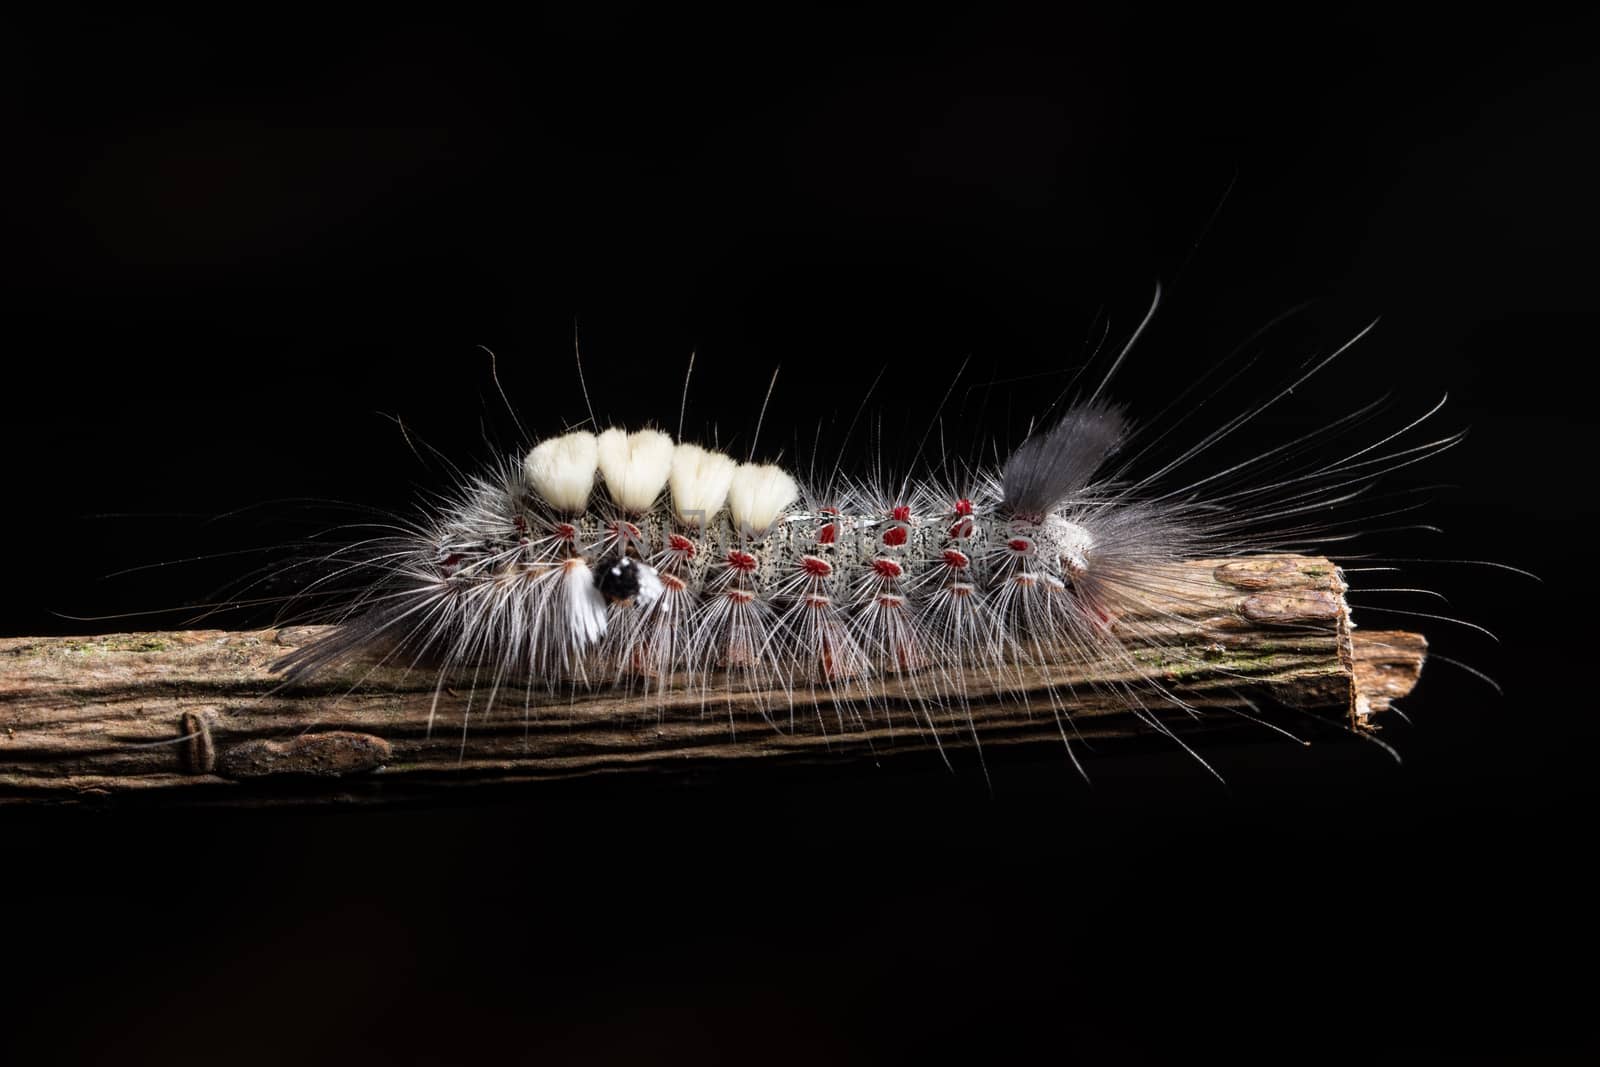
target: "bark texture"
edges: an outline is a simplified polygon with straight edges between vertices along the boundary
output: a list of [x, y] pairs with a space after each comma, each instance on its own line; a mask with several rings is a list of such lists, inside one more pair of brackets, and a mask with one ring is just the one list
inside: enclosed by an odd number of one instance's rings
[[978, 674], [967, 679], [967, 706], [920, 709], [918, 675], [878, 682], [848, 702], [791, 702], [784, 694], [575, 692], [503, 687], [486, 713], [486, 688], [461, 679], [437, 691], [435, 672], [353, 664], [308, 686], [286, 689], [270, 671], [274, 661], [317, 629], [129, 633], [95, 637], [0, 639], [0, 801], [75, 802], [129, 793], [248, 805], [398, 800], [478, 786], [621, 772], [671, 772], [763, 763], [828, 762], [942, 751], [956, 763], [960, 750], [1128, 737], [1152, 732], [1129, 708], [1130, 693], [1159, 711], [1164, 687], [1204, 713], [1197, 717], [1170, 709], [1160, 717], [1182, 735], [1241, 722], [1228, 708], [1288, 706], [1361, 731], [1417, 682], [1427, 647], [1418, 633], [1352, 630], [1338, 568], [1323, 558], [1280, 556], [1192, 563], [1168, 576], [1146, 615], [1124, 614], [1115, 624], [1133, 646], [1138, 670], [1063, 664], [1020, 671], [1023, 696]]

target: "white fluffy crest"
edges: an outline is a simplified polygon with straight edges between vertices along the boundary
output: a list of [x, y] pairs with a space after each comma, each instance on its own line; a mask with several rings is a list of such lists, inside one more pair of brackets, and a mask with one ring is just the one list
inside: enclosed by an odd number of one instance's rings
[[728, 497], [729, 489], [738, 466], [732, 457], [691, 444], [678, 444], [672, 455], [670, 483], [675, 512], [679, 521], [703, 527], [720, 511]]
[[643, 430], [630, 433], [613, 427], [598, 437], [598, 466], [614, 502], [631, 514], [641, 514], [649, 510], [666, 485], [673, 461], [674, 444], [670, 436], [658, 430]]
[[585, 510], [598, 466], [598, 448], [596, 436], [587, 432], [576, 432], [542, 441], [527, 454], [523, 466], [526, 479], [539, 495], [559, 511], [579, 514]]
[[763, 534], [799, 496], [798, 486], [790, 475], [775, 465], [746, 463], [739, 466], [732, 476], [728, 492], [729, 507], [736, 524], [744, 531], [757, 535]]

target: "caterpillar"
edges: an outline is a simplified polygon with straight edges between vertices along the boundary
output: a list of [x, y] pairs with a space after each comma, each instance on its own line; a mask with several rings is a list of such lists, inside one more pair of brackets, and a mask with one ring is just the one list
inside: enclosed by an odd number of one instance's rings
[[[335, 626], [276, 664], [286, 682], [302, 682], [357, 656], [423, 666], [485, 688], [488, 709], [508, 687], [554, 696], [563, 688], [622, 687], [642, 694], [699, 693], [705, 703], [753, 704], [778, 729], [799, 705], [847, 709], [858, 722], [889, 710], [875, 703], [874, 684], [895, 679], [926, 726], [961, 717], [972, 677], [1020, 693], [1029, 670], [1064, 660], [1142, 674], [1168, 709], [1193, 710], [1134, 656], [1116, 626], [1125, 613], [1162, 617], [1151, 590], [1185, 586], [1188, 561], [1272, 552], [1322, 553], [1373, 516], [1341, 517], [1346, 504], [1369, 496], [1379, 476], [1452, 448], [1460, 434], [1412, 441], [1439, 406], [1376, 440], [1349, 440], [1373, 409], [1362, 408], [1314, 432], [1200, 476], [1175, 477], [1245, 422], [1330, 363], [1367, 331], [1314, 363], [1289, 387], [1150, 470], [1146, 459], [1166, 428], [1139, 427], [1104, 392], [1145, 325], [1141, 323], [1099, 384], [1044, 420], [1009, 454], [929, 457], [901, 476], [800, 473], [782, 463], [744, 459], [655, 427], [586, 426], [553, 433], [473, 474], [386, 533], [321, 557], [337, 577], [317, 579], [309, 590], [353, 587], [324, 618]], [[1173, 736], [1150, 702], [1123, 685], [1118, 691], [1149, 726]], [[1053, 713], [1070, 720], [1073, 693], [1050, 693]], [[1200, 654], [1173, 641], [1168, 660]], [[1331, 443], [1348, 445], [1331, 460], [1317, 455]]]

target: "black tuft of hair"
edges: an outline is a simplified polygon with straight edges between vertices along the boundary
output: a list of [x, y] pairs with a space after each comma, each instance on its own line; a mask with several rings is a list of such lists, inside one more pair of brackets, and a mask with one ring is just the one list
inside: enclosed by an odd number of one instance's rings
[[1002, 477], [1002, 510], [1021, 518], [1041, 518], [1086, 488], [1097, 472], [1117, 449], [1126, 435], [1127, 423], [1121, 407], [1094, 401], [1070, 408], [1053, 427], [1024, 441], [1005, 462]]

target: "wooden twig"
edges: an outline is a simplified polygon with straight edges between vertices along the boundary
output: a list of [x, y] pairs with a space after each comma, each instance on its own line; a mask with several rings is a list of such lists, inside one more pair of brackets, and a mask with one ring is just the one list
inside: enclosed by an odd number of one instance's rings
[[[927, 708], [928, 678], [914, 674], [842, 693], [844, 700], [791, 699], [783, 692], [557, 692], [515, 684], [493, 693], [467, 679], [438, 689], [433, 671], [357, 663], [308, 687], [284, 688], [269, 668], [288, 649], [314, 635], [315, 627], [249, 632], [192, 631], [0, 640], [0, 800], [74, 801], [132, 793], [247, 804], [399, 799], [462, 787], [627, 771], [671, 771], [763, 761], [801, 762], [1027, 744], [1119, 738], [1151, 732], [1130, 709], [1130, 697], [1177, 729], [1192, 731], [1240, 720], [1222, 709], [1270, 706], [1297, 708], [1358, 731], [1417, 681], [1427, 646], [1417, 633], [1352, 631], [1337, 568], [1325, 559], [1285, 556], [1193, 563], [1167, 577], [1142, 614], [1127, 612], [1116, 622], [1139, 665], [1085, 667], [1068, 663], [1021, 670], [1002, 687], [983, 675], [965, 678], [965, 699]], [[1166, 694], [1177, 694], [1200, 714], [1173, 710]]]

